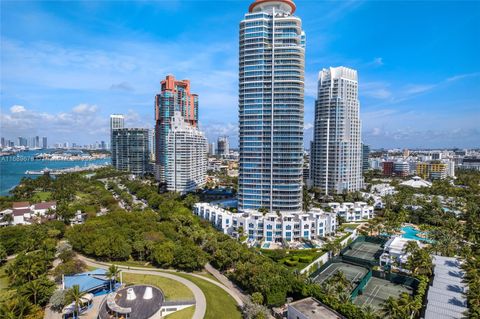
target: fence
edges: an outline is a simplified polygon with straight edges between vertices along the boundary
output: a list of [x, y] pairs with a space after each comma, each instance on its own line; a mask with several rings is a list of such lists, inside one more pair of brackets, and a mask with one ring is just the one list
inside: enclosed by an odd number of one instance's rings
[[419, 282], [419, 280], [415, 278], [407, 276], [389, 272], [385, 272], [381, 271], [373, 270], [372, 275], [377, 278], [384, 279], [396, 284], [412, 287], [415, 291], [417, 289]]
[[300, 271], [301, 274], [313, 272], [317, 271], [323, 265], [328, 262], [329, 256], [329, 252], [327, 252], [325, 253], [316, 259]]
[[368, 273], [367, 273], [351, 294], [351, 301], [353, 302], [354, 299], [358, 296], [359, 292], [363, 292], [364, 289], [368, 282], [372, 276], [372, 271], [373, 270], [369, 269]]

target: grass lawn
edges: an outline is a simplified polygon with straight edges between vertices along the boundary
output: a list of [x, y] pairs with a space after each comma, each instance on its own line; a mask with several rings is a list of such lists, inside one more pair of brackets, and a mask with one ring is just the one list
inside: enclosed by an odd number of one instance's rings
[[280, 264], [285, 266], [290, 269], [296, 269], [300, 270], [304, 268], [308, 265], [314, 260], [324, 254], [324, 250], [313, 249], [291, 250], [265, 250], [261, 249], [262, 254], [270, 258], [274, 261]]
[[123, 273], [123, 281], [129, 283], [146, 284], [150, 284], [157, 287], [161, 289], [165, 295], [166, 301], [173, 300], [193, 300], [194, 298], [193, 293], [184, 285], [172, 279], [162, 277], [153, 275], [132, 274], [128, 273]]
[[351, 229], [353, 230], [357, 228], [360, 224], [361, 223], [343, 223], [339, 228], [338, 230], [340, 231], [344, 231], [346, 229]]
[[35, 201], [47, 201], [51, 199], [51, 192], [36, 192], [33, 196], [32, 200], [33, 199]]
[[227, 293], [219, 287], [211, 283], [199, 278], [190, 275], [182, 274], [175, 274], [185, 278], [191, 281], [197, 285], [201, 289], [205, 295], [207, 303], [207, 307], [206, 314], [204, 319], [216, 319], [220, 318], [237, 319], [242, 319], [241, 313], [238, 309], [235, 300]]
[[195, 307], [196, 306], [192, 306], [176, 312], [172, 314], [165, 317], [167, 319], [191, 319], [194, 313]]
[[0, 269], [0, 290], [4, 290], [4, 289], [8, 288], [8, 277], [5, 272], [6, 264], [7, 266], [8, 262], [1, 266]]

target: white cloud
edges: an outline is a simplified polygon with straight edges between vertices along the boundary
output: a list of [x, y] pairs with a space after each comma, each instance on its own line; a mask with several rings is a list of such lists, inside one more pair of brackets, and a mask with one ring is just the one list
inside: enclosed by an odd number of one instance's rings
[[11, 113], [18, 113], [25, 112], [26, 110], [24, 106], [18, 105], [13, 105], [10, 109]]
[[96, 112], [97, 108], [97, 106], [95, 105], [83, 104], [79, 104], [73, 108], [73, 112], [75, 113], [82, 114], [88, 113], [92, 113]]
[[58, 141], [78, 141], [81, 135], [88, 135], [90, 138], [105, 139], [108, 133], [108, 120], [100, 115], [96, 106], [88, 104], [80, 104], [66, 111], [55, 113], [40, 112], [21, 106], [15, 105], [10, 108], [10, 112], [0, 114], [0, 122], [3, 132], [7, 132], [11, 137], [18, 136], [47, 135], [53, 142]]
[[433, 89], [438, 85], [435, 84], [414, 84], [410, 85], [406, 85], [408, 86], [405, 88], [405, 93], [408, 95], [412, 95], [422, 93], [429, 91]]

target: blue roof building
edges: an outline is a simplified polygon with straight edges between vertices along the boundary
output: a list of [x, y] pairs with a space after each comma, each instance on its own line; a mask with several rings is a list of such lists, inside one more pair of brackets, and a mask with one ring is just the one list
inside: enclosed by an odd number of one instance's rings
[[64, 289], [69, 289], [75, 285], [79, 285], [81, 292], [95, 292], [101, 290], [108, 289], [110, 281], [106, 275], [107, 270], [103, 269], [96, 269], [91, 271], [64, 277], [63, 285]]

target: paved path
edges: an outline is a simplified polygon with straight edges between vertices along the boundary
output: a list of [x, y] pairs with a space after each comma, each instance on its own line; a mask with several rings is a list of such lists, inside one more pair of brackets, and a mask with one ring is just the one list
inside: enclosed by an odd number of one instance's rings
[[[131, 270], [135, 270], [148, 271], [153, 274], [164, 273], [180, 273], [196, 277], [209, 282], [217, 286], [222, 289], [232, 297], [236, 302], [238, 306], [242, 307], [244, 303], [249, 297], [246, 295], [233, 285], [226, 277], [222, 275], [215, 269], [211, 265], [206, 264], [211, 268], [206, 270], [212, 274], [221, 282], [218, 282], [212, 279], [198, 274], [188, 273], [170, 269], [156, 269], [141, 267], [132, 267], [116, 265], [123, 270], [127, 269]], [[109, 263], [99, 262], [81, 255], [77, 254], [77, 257], [93, 267], [97, 267], [99, 264], [103, 268], [107, 267], [113, 263]], [[221, 280], [217, 278], [217, 275], [223, 276], [224, 279]], [[212, 273], [214, 270], [217, 274]]]
[[[243, 303], [249, 300], [249, 296], [242, 291], [239, 287], [232, 282], [225, 276], [212, 266], [208, 263], [205, 266], [206, 271], [210, 273], [211, 274], [231, 291], [235, 294], [235, 296], [232, 295], [239, 305], [243, 306]], [[240, 300], [241, 302], [237, 301]]]
[[[123, 271], [128, 273], [159, 276], [167, 278], [172, 279], [181, 283], [188, 287], [192, 292], [194, 296], [196, 302], [195, 307], [195, 311], [191, 319], [200, 319], [204, 318], [206, 311], [206, 299], [204, 294], [200, 288], [192, 282], [182, 277], [175, 275], [171, 273], [160, 272], [155, 270], [149, 270], [148, 268], [132, 267], [128, 267], [120, 265], [116, 266]], [[83, 261], [89, 266], [107, 269], [110, 264], [108, 263], [101, 263], [88, 258], [81, 255], [77, 255], [78, 258]]]

